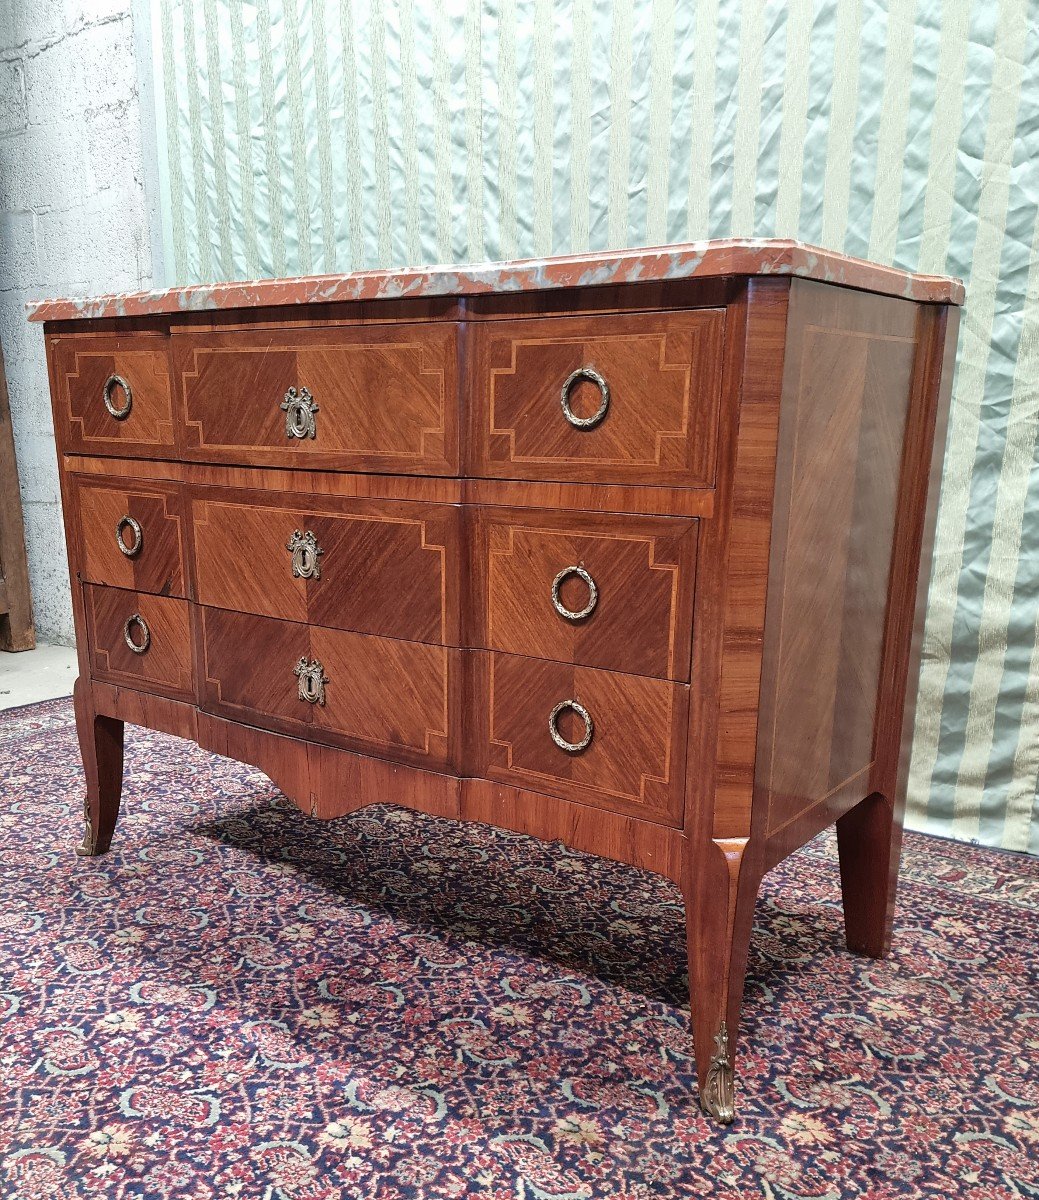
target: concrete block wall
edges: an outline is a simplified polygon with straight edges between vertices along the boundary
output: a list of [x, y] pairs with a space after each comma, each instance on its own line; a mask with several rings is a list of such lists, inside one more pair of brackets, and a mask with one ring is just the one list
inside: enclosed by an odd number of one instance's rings
[[0, 342], [4, 351], [20, 477], [37, 640], [72, 645], [74, 634], [42, 330], [25, 321], [25, 301], [55, 295], [84, 295], [152, 286], [153, 272], [143, 160], [141, 116], [131, 0], [0, 0]]

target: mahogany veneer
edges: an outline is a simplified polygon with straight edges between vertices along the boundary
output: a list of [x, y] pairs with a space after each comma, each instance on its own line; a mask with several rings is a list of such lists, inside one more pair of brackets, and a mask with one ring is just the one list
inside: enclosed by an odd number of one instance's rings
[[[491, 477], [706, 486], [712, 484], [724, 310], [696, 309], [656, 313], [623, 313], [586, 317], [561, 317], [474, 324], [469, 375], [473, 474]], [[593, 428], [575, 427], [565, 420], [545, 421], [544, 414], [560, 403], [560, 385], [575, 371], [591, 363], [608, 382], [611, 396], [609, 417]], [[601, 397], [595, 383], [579, 379], [572, 390], [573, 412], [586, 419], [596, 412]]]
[[[197, 597], [200, 604], [408, 640], [461, 646], [461, 510], [459, 506], [306, 496], [304, 505], [299, 494], [194, 487], [190, 490]], [[315, 537], [318, 575], [304, 577], [292, 573], [288, 545], [296, 531]]]
[[184, 528], [180, 488], [154, 485], [141, 481], [95, 480], [88, 477], [75, 477], [73, 484], [78, 504], [78, 553], [80, 578], [85, 582], [129, 588], [160, 595], [187, 597], [187, 575], [184, 563]]
[[[689, 681], [697, 521], [667, 518], [601, 516], [578, 511], [520, 509], [483, 505], [470, 509], [472, 566], [472, 643], [480, 647], [620, 671]], [[562, 565], [579, 564], [590, 573], [596, 588], [594, 607], [587, 617], [575, 622], [558, 618], [552, 603], [552, 587]], [[593, 602], [590, 587], [578, 574], [570, 574], [559, 584], [559, 599], [569, 611], [580, 613]]]
[[730, 1122], [739, 1013], [755, 898], [765, 870], [836, 820], [849, 947], [879, 957], [890, 944], [920, 634], [962, 289], [786, 243], [726, 243], [544, 264], [263, 284], [43, 306], [62, 475], [81, 669], [75, 704], [87, 778], [85, 854], [108, 850], [119, 809], [124, 721], [166, 730], [261, 767], [302, 808], [329, 819], [386, 800], [450, 818], [487, 821], [663, 873], [682, 886], [687, 904], [693, 1028], [703, 1109]]
[[85, 585], [83, 589], [92, 673], [96, 678], [157, 691], [175, 697], [190, 699], [194, 694], [190, 653], [191, 628], [188, 602], [182, 600], [119, 589]]
[[[90, 454], [167, 457], [174, 453], [174, 432], [170, 378], [168, 370], [168, 337], [140, 329], [131, 336], [120, 334], [87, 333], [54, 345], [52, 368], [57, 390], [52, 392], [56, 427], [61, 423], [66, 451]], [[109, 411], [104, 402], [106, 391], [112, 408], [119, 414], [127, 409], [124, 381], [132, 380], [129, 411], [122, 418]]]
[[[170, 341], [176, 395], [186, 455], [199, 460], [279, 466], [309, 465], [347, 470], [453, 475], [458, 469], [457, 325], [449, 321], [442, 324], [405, 324], [282, 329], [262, 327], [246, 331], [198, 334], [174, 329]], [[305, 387], [315, 398], [314, 437], [285, 438], [286, 413], [263, 399]]]

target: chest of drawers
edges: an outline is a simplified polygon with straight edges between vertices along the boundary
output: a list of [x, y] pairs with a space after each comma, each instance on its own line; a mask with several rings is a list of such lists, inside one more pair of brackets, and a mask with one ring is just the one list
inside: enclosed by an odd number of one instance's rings
[[787, 242], [724, 242], [567, 260], [199, 288], [35, 306], [46, 336], [80, 658], [75, 703], [87, 781], [83, 854], [107, 851], [119, 812], [124, 721], [166, 730], [260, 767], [305, 811], [331, 818], [379, 801], [507, 827], [669, 875], [686, 895], [693, 1031], [703, 1108], [723, 1123], [732, 1119], [738, 1020], [755, 897], [764, 872], [826, 826], [836, 821], [849, 947], [879, 957], [890, 941], [905, 784], [900, 756], [913, 715], [920, 632], [961, 290], [955, 281], [906, 275]]

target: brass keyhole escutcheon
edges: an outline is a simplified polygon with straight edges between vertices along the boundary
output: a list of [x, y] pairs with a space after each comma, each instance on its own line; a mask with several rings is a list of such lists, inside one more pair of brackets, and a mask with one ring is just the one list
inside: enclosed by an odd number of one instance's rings
[[314, 439], [316, 435], [316, 414], [320, 409], [305, 386], [298, 390], [290, 386], [280, 407], [286, 413], [286, 438], [291, 439]]
[[325, 684], [330, 682], [324, 671], [322, 663], [317, 659], [309, 660], [304, 656], [299, 659], [294, 669], [294, 673], [298, 680], [298, 697], [300, 701], [325, 706]]
[[292, 577], [317, 580], [321, 578], [320, 558], [324, 553], [313, 532], [295, 529], [286, 545], [292, 556]]

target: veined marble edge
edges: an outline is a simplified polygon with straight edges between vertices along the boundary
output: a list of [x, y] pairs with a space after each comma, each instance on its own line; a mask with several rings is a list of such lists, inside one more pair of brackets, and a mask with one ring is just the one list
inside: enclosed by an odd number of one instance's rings
[[554, 258], [367, 271], [348, 274], [194, 284], [155, 291], [33, 301], [26, 304], [29, 320], [48, 321], [160, 315], [262, 306], [366, 301], [540, 291], [730, 275], [803, 277], [922, 301], [962, 304], [963, 282], [949, 277], [919, 275], [857, 259], [798, 242], [752, 239], [706, 242]]

